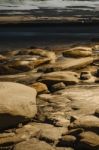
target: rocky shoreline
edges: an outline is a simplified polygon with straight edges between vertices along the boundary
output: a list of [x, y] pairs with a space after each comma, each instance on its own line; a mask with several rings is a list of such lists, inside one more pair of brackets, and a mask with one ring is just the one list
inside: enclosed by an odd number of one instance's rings
[[0, 25], [3, 25], [1, 24], [5, 25], [14, 24], [12, 25], [17, 24], [17, 25], [22, 24], [43, 24], [41, 23], [46, 24], [64, 24], [62, 23], [67, 24], [78, 24], [76, 23], [85, 24], [92, 24], [90, 23], [94, 24], [99, 23], [99, 17], [97, 16], [91, 16], [91, 19], [90, 16], [76, 16], [76, 15], [74, 16], [70, 15], [72, 16], [67, 15], [59, 16], [46, 16], [42, 15], [44, 16], [33, 15], [29, 14], [31, 15], [26, 14], [22, 15], [18, 14], [20, 15], [15, 14], [17, 15], [4, 15], [0, 14]]
[[1, 52], [0, 57], [0, 150], [66, 150], [99, 150], [99, 84], [99, 45], [88, 46], [84, 45], [84, 46], [79, 45], [58, 51], [54, 51], [49, 49], [45, 49], [33, 47], [24, 49], [20, 49], [12, 51]]

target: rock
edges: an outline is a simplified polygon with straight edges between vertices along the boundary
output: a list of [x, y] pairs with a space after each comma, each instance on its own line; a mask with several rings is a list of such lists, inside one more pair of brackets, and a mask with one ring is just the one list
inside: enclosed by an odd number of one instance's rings
[[53, 92], [60, 90], [65, 89], [66, 85], [62, 82], [58, 82], [60, 83], [57, 83], [51, 86], [50, 90]]
[[20, 123], [32, 118], [36, 115], [37, 111], [36, 102], [36, 90], [34, 89], [21, 84], [9, 82], [0, 82], [0, 129], [3, 129], [15, 126]]
[[97, 69], [97, 71], [96, 76], [99, 77], [99, 69]]
[[10, 67], [15, 69], [20, 70], [23, 72], [32, 70], [33, 68], [34, 70], [34, 65], [28, 61], [17, 61], [13, 60], [15, 61], [11, 62]]
[[75, 150], [73, 148], [69, 147], [65, 148], [67, 147], [56, 147], [56, 150]]
[[94, 45], [93, 48], [94, 51], [99, 51], [99, 45]]
[[39, 59], [28, 61], [30, 60], [15, 60], [11, 62], [10, 62], [9, 66], [12, 68], [23, 71], [28, 71], [32, 70], [37, 67], [46, 63], [49, 63], [49, 59], [47, 58], [40, 59], [39, 57]]
[[67, 85], [73, 85], [78, 83], [79, 82], [78, 78], [78, 74], [74, 72], [66, 71], [56, 71], [58, 72], [46, 73], [48, 74], [43, 74], [40, 80], [41, 81], [49, 85], [50, 83], [50, 85], [53, 84], [61, 82], [65, 83]]
[[94, 76], [93, 77], [89, 71], [85, 71], [81, 72], [80, 78], [82, 83], [92, 83], [96, 82], [96, 78]]
[[91, 73], [91, 75], [96, 76], [97, 71], [97, 67], [92, 64], [88, 65], [90, 66], [86, 66], [86, 68], [83, 68], [77, 71], [79, 73], [84, 72], [82, 71], [86, 72], [87, 72], [87, 71]]
[[31, 49], [29, 54], [34, 55], [39, 55], [43, 57], [48, 57], [46, 58], [50, 59], [51, 64], [52, 63], [55, 63], [56, 59], [56, 56], [54, 52], [41, 49]]
[[5, 75], [10, 75], [19, 73], [19, 71], [15, 70], [17, 69], [11, 68], [8, 66], [3, 64], [1, 65], [0, 66], [0, 76]]
[[37, 82], [31, 85], [30, 86], [34, 88], [35, 88], [38, 94], [43, 93], [48, 93], [48, 89], [46, 85], [46, 84], [39, 82]]
[[18, 144], [17, 143], [14, 149], [15, 150], [55, 150], [52, 146], [42, 141], [40, 141], [36, 139], [32, 139], [25, 142], [22, 142]]
[[[62, 90], [57, 92], [58, 96], [63, 97], [64, 97], [65, 100], [66, 98], [71, 101], [68, 101], [68, 106], [66, 106], [65, 112], [66, 110], [65, 114], [72, 116], [76, 115], [79, 119], [82, 115], [83, 116], [93, 115], [95, 112], [98, 107], [99, 109], [99, 103], [98, 98], [99, 100], [99, 94], [98, 89], [99, 91], [99, 86], [97, 85], [77, 85], [75, 86], [70, 86], [69, 88], [69, 86], [64, 89], [66, 90]], [[69, 109], [67, 113], [66, 109]]]
[[80, 133], [81, 133], [85, 130], [82, 128], [75, 128], [77, 129], [72, 129], [68, 131], [68, 135], [72, 135], [76, 137], [78, 137]]
[[43, 72], [47, 72], [46, 73], [54, 71], [69, 70], [71, 69], [76, 70], [86, 67], [91, 64], [93, 63], [94, 58], [92, 57], [87, 57], [83, 58], [71, 58], [63, 60], [60, 60], [56, 62], [53, 64], [47, 66], [39, 69], [40, 72], [43, 68]]
[[95, 116], [99, 117], [99, 108], [97, 108], [95, 112]]
[[80, 139], [81, 137], [80, 141], [79, 146], [81, 149], [94, 150], [98, 150], [99, 148], [99, 135], [93, 132], [87, 131], [89, 132], [84, 132], [80, 134]]
[[28, 71], [30, 72], [19, 73], [12, 75], [4, 75], [0, 76], [0, 81], [5, 81], [9, 82], [7, 81], [14, 82], [22, 83], [26, 85], [31, 85], [31, 83], [36, 82], [37, 79], [41, 77], [40, 76], [43, 74], [41, 73], [37, 73], [34, 71]]
[[49, 143], [53, 143], [54, 142], [59, 140], [57, 139], [60, 139], [63, 133], [66, 132], [67, 128], [59, 127], [55, 127], [52, 125], [44, 123], [34, 123], [31, 125], [39, 129], [40, 130], [40, 134], [39, 139], [45, 141]]
[[92, 55], [92, 48], [88, 47], [74, 47], [74, 48], [67, 50], [63, 52], [63, 56], [68, 57], [87, 57]]
[[16, 130], [11, 132], [5, 133], [0, 133], [0, 146], [2, 146], [3, 144], [4, 147], [8, 145], [10, 145], [11, 142], [11, 145], [24, 141], [28, 140], [34, 137], [38, 136], [39, 132], [40, 134], [40, 129], [35, 126], [29, 125], [24, 125], [26, 126], [21, 127], [23, 128], [15, 129]]
[[67, 135], [63, 136], [60, 140], [58, 144], [58, 146], [62, 147], [69, 146], [73, 147], [73, 146], [76, 141], [76, 137], [71, 135]]
[[69, 102], [71, 101], [67, 99], [66, 96], [57, 95], [53, 94], [54, 95], [48, 94], [42, 94], [40, 95], [39, 95], [37, 100], [38, 108], [38, 114], [39, 118], [41, 115], [41, 118], [45, 118], [45, 121], [50, 122], [48, 123], [55, 125], [53, 126], [64, 127], [68, 127], [70, 125], [70, 121], [68, 117], [67, 117], [65, 113], [70, 111], [71, 110]]
[[[57, 93], [49, 94], [43, 94], [39, 95], [37, 100], [39, 116], [43, 116], [42, 118], [46, 117], [45, 118], [45, 121], [47, 118], [47, 121], [56, 126], [62, 125], [64, 126], [69, 125], [69, 122], [73, 123], [74, 121], [78, 120], [84, 116], [88, 116], [90, 120], [91, 118], [90, 123], [92, 119], [93, 120], [96, 122], [93, 118], [94, 117], [93, 115], [95, 112], [97, 108], [98, 110], [99, 104], [99, 100], [98, 102], [99, 96], [99, 86], [95, 85], [78, 85], [74, 86], [68, 86], [63, 90], [55, 92]], [[77, 128], [83, 128], [77, 126]], [[72, 116], [72, 121], [71, 119]], [[63, 124], [61, 123], [64, 122]]]
[[82, 128], [88, 130], [93, 131], [97, 133], [99, 132], [99, 119], [96, 117], [89, 115], [91, 116], [85, 116], [80, 118], [76, 120], [72, 123], [71, 122], [70, 128]]
[[68, 127], [70, 124], [70, 120], [69, 120], [64, 117], [64, 113], [62, 112], [58, 112], [54, 113], [51, 113], [47, 118], [49, 121], [50, 122], [55, 126], [58, 127]]
[[0, 63], [4, 63], [4, 61], [7, 61], [7, 57], [0, 54]]
[[88, 71], [83, 71], [82, 73], [81, 71], [80, 78], [82, 80], [87, 80], [91, 78], [92, 76], [90, 72]]

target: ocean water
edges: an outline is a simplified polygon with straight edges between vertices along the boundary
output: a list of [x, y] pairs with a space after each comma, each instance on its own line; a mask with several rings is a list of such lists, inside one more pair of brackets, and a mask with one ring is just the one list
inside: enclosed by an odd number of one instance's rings
[[63, 12], [63, 11], [67, 12], [78, 11], [77, 15], [81, 15], [80, 13], [81, 11], [89, 13], [89, 14], [96, 13], [99, 11], [99, 0], [0, 0], [0, 13], [6, 14], [5, 13], [11, 14], [10, 13], [16, 14], [21, 13], [28, 13], [30, 11], [34, 11], [34, 10], [39, 12], [40, 14], [40, 11], [45, 10], [46, 10], [47, 13], [47, 10], [55, 10], [59, 13]]

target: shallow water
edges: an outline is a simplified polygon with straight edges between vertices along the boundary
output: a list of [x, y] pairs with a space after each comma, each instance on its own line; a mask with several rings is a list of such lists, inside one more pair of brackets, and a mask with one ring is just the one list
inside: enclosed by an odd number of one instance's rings
[[[46, 12], [49, 9], [57, 9], [57, 12], [62, 13], [60, 12], [65, 11], [69, 12], [78, 10], [78, 15], [82, 15], [80, 13], [80, 11], [86, 11], [84, 12], [88, 11], [90, 13], [88, 14], [93, 13], [99, 11], [99, 0], [41, 0], [43, 1], [39, 0], [0, 0], [0, 12], [3, 13], [14, 13], [12, 14], [21, 13], [26, 13], [27, 11], [34, 10], [39, 11], [43, 9], [47, 9]], [[4, 10], [6, 10], [9, 12], [4, 12]]]

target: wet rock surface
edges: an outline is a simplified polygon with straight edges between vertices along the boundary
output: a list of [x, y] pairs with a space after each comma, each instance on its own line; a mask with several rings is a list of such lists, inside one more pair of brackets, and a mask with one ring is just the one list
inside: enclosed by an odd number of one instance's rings
[[97, 44], [93, 47], [83, 46], [76, 46], [66, 50], [58, 52], [39, 48], [32, 48], [27, 49], [4, 52], [0, 54], [0, 149], [3, 150], [57, 150], [99, 150], [99, 83], [99, 69], [97, 64], [99, 60], [98, 55], [95, 50], [97, 48]]

